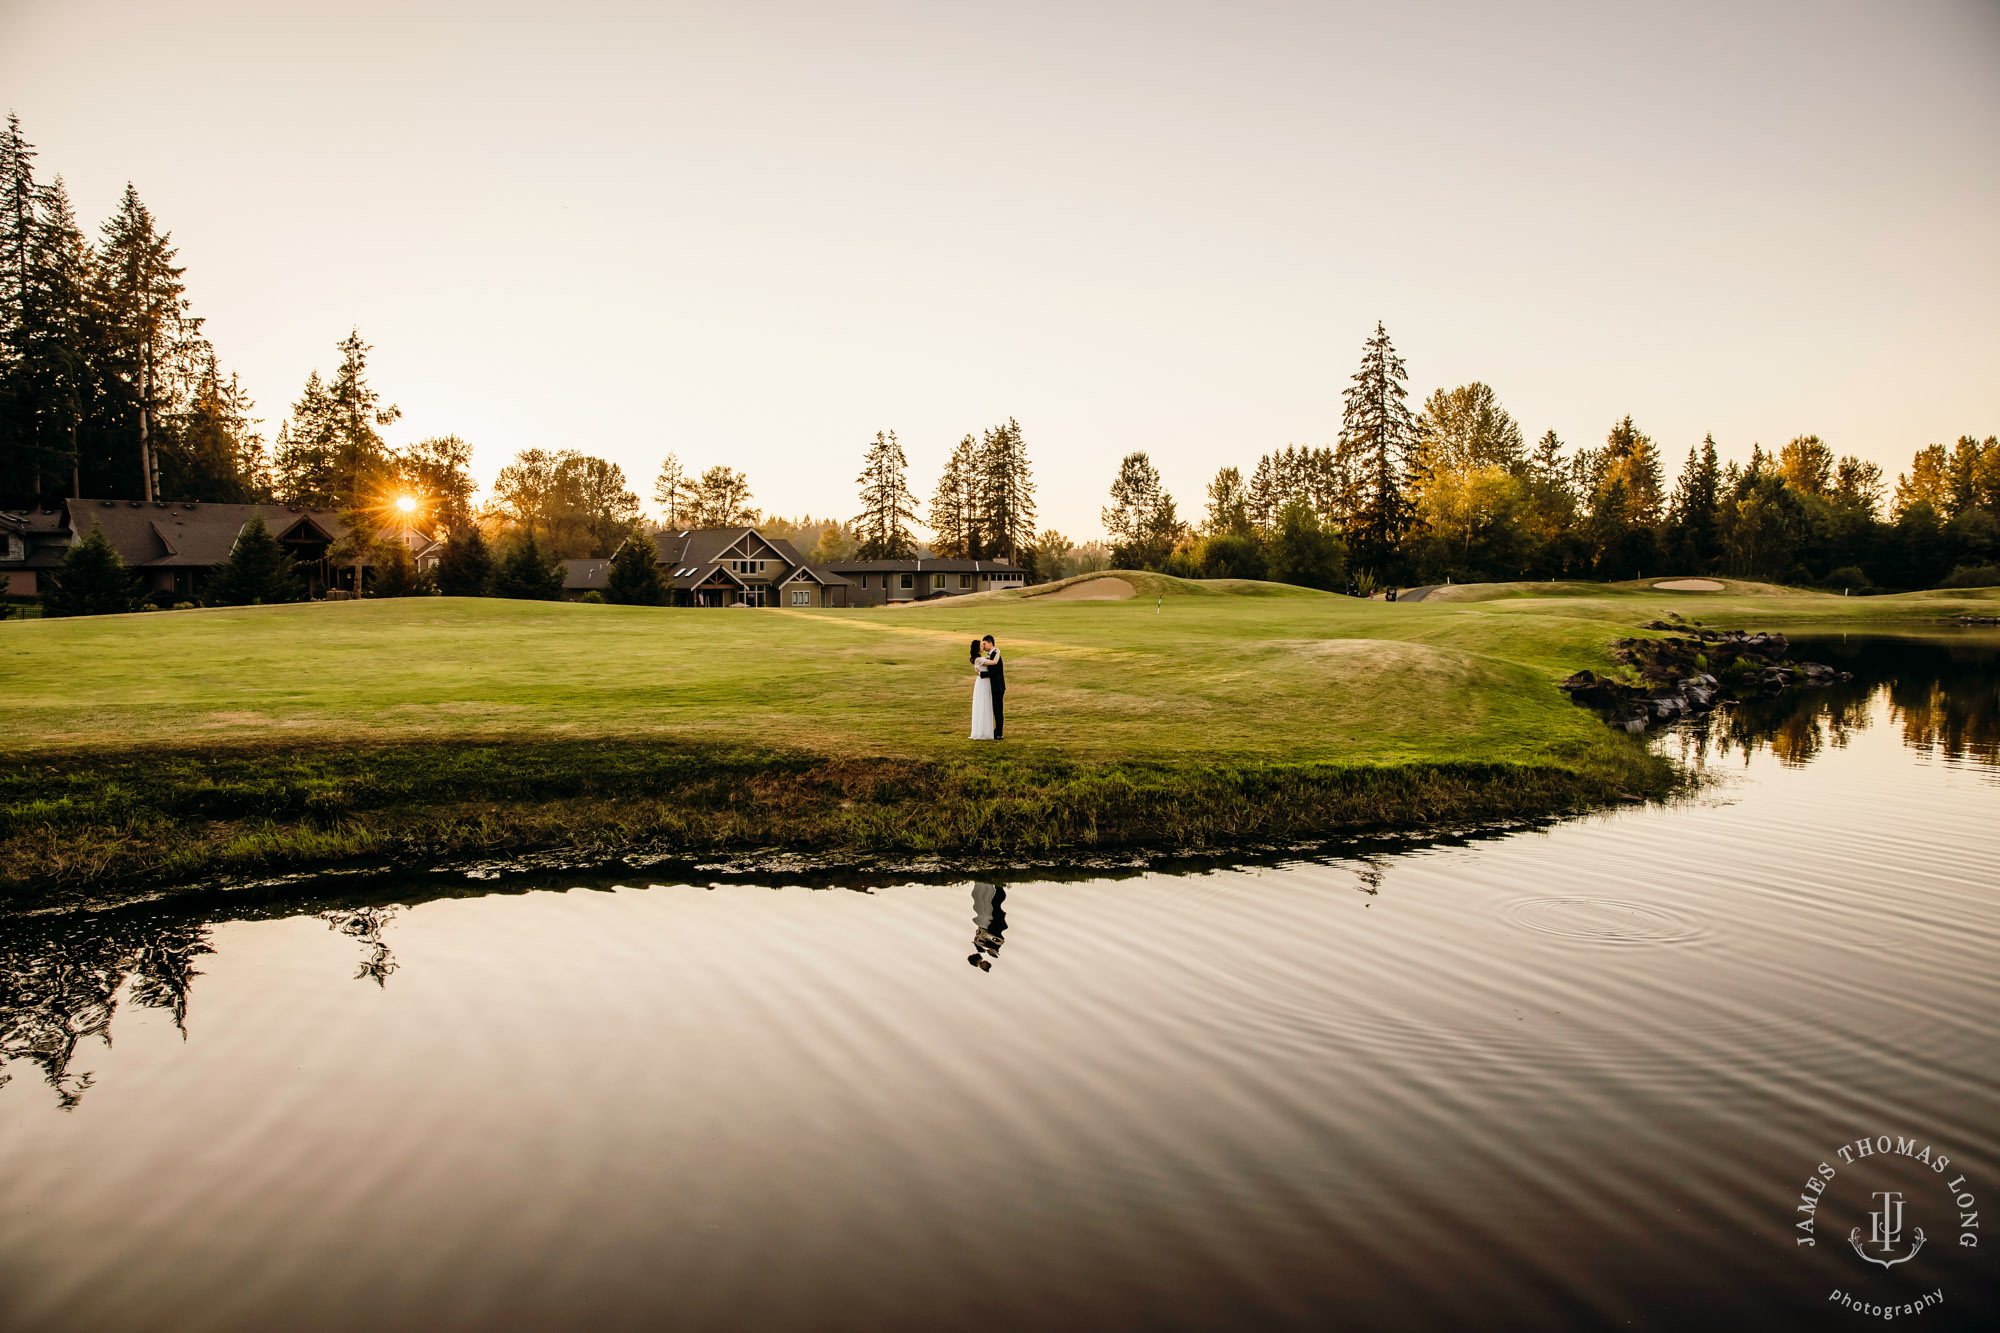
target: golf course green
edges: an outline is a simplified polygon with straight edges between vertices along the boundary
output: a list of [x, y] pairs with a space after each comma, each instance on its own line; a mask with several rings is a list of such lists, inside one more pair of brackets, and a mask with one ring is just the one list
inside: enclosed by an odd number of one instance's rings
[[[1671, 612], [1720, 627], [1945, 621], [1995, 611], [1994, 591], [1854, 599], [1732, 583], [1690, 594], [1640, 584], [1465, 587], [1420, 603], [1366, 601], [1268, 584], [1189, 583], [1146, 573], [1094, 577], [1123, 600], [1104, 600], [1079, 582], [876, 610], [697, 610], [437, 597], [0, 622], [0, 910], [39, 910], [106, 901], [140, 890], [367, 859], [405, 861], [529, 851], [701, 853], [758, 851], [1043, 856], [1139, 845], [1205, 850], [1370, 828], [1419, 828], [1552, 814], [1671, 793], [1682, 779], [1667, 761], [1569, 701], [1554, 684], [1579, 668], [1607, 669], [1614, 641]], [[969, 639], [991, 632], [1008, 659], [1007, 738], [991, 745], [968, 742]]]

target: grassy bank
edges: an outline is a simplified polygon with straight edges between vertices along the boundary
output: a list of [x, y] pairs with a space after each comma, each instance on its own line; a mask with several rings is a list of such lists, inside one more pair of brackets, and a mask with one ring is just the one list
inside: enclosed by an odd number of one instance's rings
[[[1732, 589], [1703, 598], [1625, 590], [1402, 606], [1249, 586], [1235, 593], [1139, 575], [1124, 602], [988, 595], [893, 611], [700, 611], [436, 599], [201, 611], [0, 625], [0, 893], [11, 910], [116, 896], [120, 886], [260, 874], [362, 858], [411, 859], [530, 850], [705, 852], [780, 848], [850, 852], [1049, 855], [1140, 844], [1185, 848], [1561, 812], [1672, 788], [1670, 768], [1552, 688], [1574, 669], [1607, 666], [1610, 641], [1671, 610], [1722, 623], [1942, 620], [1993, 601], [1757, 595]], [[965, 742], [968, 639], [993, 632], [1009, 655], [1008, 740], [992, 747]]]

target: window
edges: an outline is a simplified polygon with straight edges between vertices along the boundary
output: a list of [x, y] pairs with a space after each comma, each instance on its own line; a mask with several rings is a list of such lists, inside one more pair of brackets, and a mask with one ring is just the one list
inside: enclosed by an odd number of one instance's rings
[[933, 574], [933, 590], [938, 591], [942, 591], [945, 587], [945, 576], [942, 574]]
[[0, 559], [15, 561], [24, 559], [26, 554], [24, 538], [14, 534], [7, 534], [0, 541]]
[[790, 595], [790, 603], [794, 606], [809, 606], [811, 602], [811, 591], [804, 589], [793, 589]]
[[968, 589], [972, 586], [972, 580], [970, 575], [964, 574], [958, 575], [958, 586], [961, 590]]
[[903, 589], [913, 589], [913, 575], [906, 573], [900, 576], [900, 587]]

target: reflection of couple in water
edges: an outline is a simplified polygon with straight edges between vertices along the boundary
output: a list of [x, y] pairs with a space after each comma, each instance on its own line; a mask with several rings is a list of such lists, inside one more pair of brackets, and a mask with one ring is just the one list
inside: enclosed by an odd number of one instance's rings
[[1007, 924], [1004, 909], [1005, 890], [999, 884], [973, 882], [973, 894], [975, 933], [973, 941], [974, 951], [968, 958], [968, 964], [989, 972], [1002, 944]]

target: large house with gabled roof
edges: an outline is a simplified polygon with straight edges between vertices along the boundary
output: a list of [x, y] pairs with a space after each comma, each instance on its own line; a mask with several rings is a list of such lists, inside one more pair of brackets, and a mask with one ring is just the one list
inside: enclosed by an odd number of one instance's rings
[[[99, 525], [126, 565], [138, 575], [141, 594], [163, 599], [192, 599], [213, 567], [226, 561], [252, 515], [261, 515], [267, 527], [292, 556], [311, 595], [320, 596], [333, 580], [326, 553], [348, 530], [334, 511], [294, 505], [88, 499], [62, 500], [60, 508], [0, 513], [0, 596], [37, 597], [47, 571], [59, 566], [68, 547]], [[414, 538], [420, 565], [434, 542], [421, 536]]]
[[848, 581], [825, 567], [810, 565], [787, 540], [763, 535], [752, 527], [661, 532], [653, 538], [662, 575], [678, 604], [709, 607], [724, 606], [814, 608], [847, 606]]

